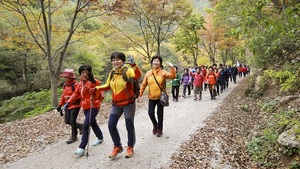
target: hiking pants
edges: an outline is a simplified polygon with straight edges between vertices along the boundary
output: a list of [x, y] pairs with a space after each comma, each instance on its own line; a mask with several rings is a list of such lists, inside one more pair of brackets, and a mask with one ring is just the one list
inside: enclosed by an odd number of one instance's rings
[[236, 79], [237, 75], [235, 74], [232, 75], [232, 76], [234, 84], [236, 84]]
[[101, 130], [96, 121], [96, 117], [98, 113], [99, 109], [93, 108], [92, 108], [90, 113], [90, 109], [88, 109], [84, 110], [85, 117], [83, 129], [83, 133], [81, 142], [79, 146], [79, 148], [85, 149], [86, 146], [88, 142], [90, 132], [89, 127], [89, 122], [90, 120], [90, 125], [94, 133], [98, 139], [103, 139], [103, 135]]
[[[202, 94], [203, 86], [202, 85], [200, 86], [194, 86], [194, 97], [195, 99], [198, 98], [196, 99], [202, 99]], [[199, 98], [197, 96], [197, 94], [199, 94]]]
[[171, 90], [173, 98], [178, 99], [179, 93], [179, 86], [172, 86], [172, 90]]
[[118, 106], [114, 105], [112, 106], [109, 119], [108, 124], [109, 131], [112, 139], [114, 143], [114, 146], [122, 146], [121, 139], [117, 128], [117, 124], [122, 114], [124, 113], [125, 119], [126, 128], [127, 132], [128, 142], [127, 141], [128, 146], [134, 146], [136, 141], [135, 130], [134, 124], [135, 108], [135, 103], [132, 103], [125, 106]]
[[[158, 127], [156, 128], [162, 131], [163, 129], [163, 121], [164, 107], [160, 104], [160, 100], [150, 100], [149, 98], [149, 101], [148, 114], [150, 118], [153, 125], [154, 126]], [[157, 118], [156, 120], [155, 113], [155, 108], [157, 105]]]
[[76, 122], [80, 108], [79, 106], [79, 108], [75, 108], [66, 110], [65, 113], [65, 123], [71, 126], [71, 132], [72, 130], [71, 135], [73, 136], [77, 136], [78, 133], [77, 130], [80, 126], [80, 125], [81, 124]]
[[190, 86], [192, 85], [189, 84], [184, 84], [183, 87], [183, 95], [186, 96], [186, 89], [188, 89], [188, 95], [192, 94], [191, 93], [191, 89]]

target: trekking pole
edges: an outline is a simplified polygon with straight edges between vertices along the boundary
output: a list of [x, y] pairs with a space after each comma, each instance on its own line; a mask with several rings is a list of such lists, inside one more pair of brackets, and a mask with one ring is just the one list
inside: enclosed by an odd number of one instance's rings
[[89, 118], [89, 122], [88, 133], [87, 148], [87, 155], [86, 153], [87, 157], [88, 159], [89, 153], [89, 148], [90, 134], [91, 121], [92, 109], [93, 106], [92, 101], [92, 96], [90, 99], [90, 105]]

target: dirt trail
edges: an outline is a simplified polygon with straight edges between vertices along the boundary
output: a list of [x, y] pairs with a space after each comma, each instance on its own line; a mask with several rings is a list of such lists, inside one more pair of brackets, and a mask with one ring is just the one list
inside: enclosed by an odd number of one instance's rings
[[[111, 151], [113, 144], [108, 131], [107, 123], [99, 126], [104, 133], [104, 142], [100, 145], [95, 147], [90, 145], [88, 159], [86, 156], [78, 157], [74, 153], [80, 143], [78, 142], [68, 145], [63, 141], [50, 145], [47, 148], [22, 159], [17, 162], [10, 164], [5, 164], [2, 168], [25, 169], [58, 169], [81, 168], [101, 169], [120, 168], [124, 169], [141, 168], [166, 168], [170, 164], [171, 156], [174, 153], [179, 149], [181, 143], [189, 139], [191, 134], [195, 133], [197, 129], [203, 127], [205, 119], [212, 114], [212, 113], [237, 84], [230, 83], [229, 88], [214, 100], [210, 100], [209, 91], [203, 91], [203, 100], [194, 102], [193, 97], [193, 90], [191, 96], [184, 98], [180, 97], [179, 102], [172, 102], [171, 100], [170, 106], [165, 108], [164, 119], [164, 133], [162, 137], [157, 137], [152, 134], [152, 125], [147, 113], [147, 106], [138, 109], [135, 118], [136, 138], [135, 153], [133, 157], [129, 159], [124, 159], [125, 151], [118, 155], [116, 159], [112, 160], [108, 158], [108, 155]], [[118, 123], [118, 127], [124, 148], [126, 148], [127, 142], [127, 136], [124, 119], [122, 117]], [[96, 139], [93, 132], [91, 134], [91, 143]]]

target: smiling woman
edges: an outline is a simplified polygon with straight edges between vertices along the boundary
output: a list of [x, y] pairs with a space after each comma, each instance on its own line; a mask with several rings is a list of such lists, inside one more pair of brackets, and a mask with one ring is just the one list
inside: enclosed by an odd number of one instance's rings
[[[148, 86], [148, 91], [149, 107], [148, 114], [153, 125], [153, 128], [152, 133], [158, 137], [162, 137], [163, 124], [164, 106], [162, 105], [160, 101], [162, 92], [166, 92], [166, 87], [165, 85], [166, 79], [174, 79], [176, 76], [176, 70], [171, 63], [167, 63], [171, 70], [170, 72], [166, 72], [168, 71], [162, 69], [162, 61], [163, 61], [162, 57], [157, 55], [158, 56], [153, 56], [151, 60], [152, 70], [148, 71], [145, 75], [143, 81], [141, 85], [140, 94], [140, 96], [142, 96], [144, 92], [146, 87]], [[157, 118], [156, 120], [155, 113], [155, 108], [157, 105]]]
[[117, 126], [118, 121], [124, 112], [128, 140], [127, 145], [127, 150], [125, 158], [131, 158], [134, 154], [133, 150], [135, 143], [136, 138], [135, 137], [134, 117], [135, 115], [136, 105], [134, 95], [134, 86], [133, 82], [141, 77], [141, 71], [132, 60], [130, 66], [125, 64], [126, 57], [124, 53], [118, 52], [113, 52], [111, 55], [111, 60], [113, 68], [107, 80], [106, 84], [100, 86], [96, 86], [96, 88], [91, 90], [92, 92], [97, 91], [103, 91], [112, 90], [112, 106], [109, 118], [108, 125], [109, 131], [111, 136], [114, 143], [113, 149], [109, 157], [110, 158], [114, 159], [117, 155], [123, 151], [123, 147]]

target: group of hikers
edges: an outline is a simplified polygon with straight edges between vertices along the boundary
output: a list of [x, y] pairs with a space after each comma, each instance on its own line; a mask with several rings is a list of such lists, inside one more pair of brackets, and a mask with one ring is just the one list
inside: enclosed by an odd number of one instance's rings
[[[186, 89], [189, 96], [194, 88], [194, 100], [201, 100], [203, 88], [210, 91], [212, 100], [219, 92], [219, 87], [221, 93], [228, 85], [228, 78], [236, 83], [236, 76], [239, 71], [235, 66], [231, 67], [223, 67], [222, 63], [218, 69], [216, 64], [211, 67], [202, 66], [188, 69], [186, 67], [182, 76], [178, 73], [178, 67], [168, 63], [169, 71], [163, 70], [163, 60], [161, 56], [157, 55], [151, 58], [151, 69], [145, 73], [145, 74], [139, 87], [136, 82], [142, 77], [141, 70], [136, 64], [133, 58], [127, 60], [125, 54], [120, 52], [113, 52], [110, 57], [112, 64], [112, 68], [105, 83], [102, 84], [100, 81], [94, 78], [91, 65], [81, 65], [78, 70], [80, 77], [80, 81], [76, 81], [76, 75], [72, 69], [65, 69], [61, 75], [65, 80], [61, 97], [57, 111], [61, 112], [65, 110], [65, 123], [71, 126], [71, 136], [66, 143], [71, 144], [78, 140], [78, 132], [82, 134], [81, 141], [78, 148], [75, 152], [76, 155], [83, 156], [88, 150], [90, 130], [91, 127], [97, 138], [92, 145], [95, 146], [100, 145], [103, 141], [103, 134], [95, 118], [99, 112], [104, 96], [105, 91], [111, 90], [112, 104], [108, 121], [108, 127], [111, 138], [113, 142], [113, 148], [108, 158], [114, 159], [117, 155], [123, 151], [123, 147], [117, 126], [120, 117], [124, 114], [127, 133], [127, 148], [125, 158], [131, 158], [134, 154], [134, 146], [136, 141], [134, 121], [137, 97], [142, 97], [146, 88], [148, 88], [148, 115], [153, 125], [152, 134], [160, 138], [163, 134], [163, 126], [164, 106], [160, 103], [161, 93], [166, 91], [166, 83], [167, 79], [172, 79], [172, 91], [173, 101], [178, 102], [179, 87], [181, 83], [183, 86], [183, 97], [186, 97]], [[77, 118], [81, 108], [83, 110], [85, 117], [83, 124], [77, 122]]]
[[[86, 148], [89, 142], [90, 128], [92, 129], [97, 138], [92, 145], [97, 146], [103, 142], [103, 134], [99, 126], [96, 121], [96, 117], [100, 109], [101, 103], [104, 98], [104, 91], [111, 90], [112, 104], [108, 121], [108, 129], [114, 145], [109, 158], [114, 158], [123, 151], [121, 140], [117, 127], [117, 123], [124, 112], [128, 140], [125, 158], [129, 158], [133, 156], [134, 152], [133, 150], [136, 139], [135, 133], [134, 120], [136, 105], [136, 101], [137, 95], [141, 98], [147, 86], [148, 88], [148, 114], [153, 126], [152, 133], [158, 137], [161, 137], [163, 133], [163, 122], [164, 106], [160, 104], [161, 90], [166, 90], [166, 79], [175, 79], [176, 71], [174, 67], [171, 63], [167, 63], [170, 69], [169, 72], [163, 69], [162, 68], [163, 58], [157, 55], [151, 58], [151, 70], [147, 71], [144, 76], [139, 90], [137, 92], [135, 82], [143, 75], [133, 59], [128, 62], [127, 63], [125, 54], [120, 52], [113, 52], [110, 57], [113, 67], [107, 78], [106, 83], [102, 84], [99, 80], [95, 79], [90, 65], [83, 65], [79, 67], [80, 82], [76, 82], [76, 77], [72, 69], [66, 69], [60, 76], [65, 78], [61, 99], [57, 111], [65, 111], [65, 123], [71, 125], [71, 136], [67, 142], [67, 145], [77, 141], [78, 129], [80, 134], [82, 132], [81, 143], [75, 153], [80, 156], [84, 155], [88, 149], [86, 151]], [[83, 124], [81, 124], [76, 121], [80, 108], [82, 108], [85, 116]]]
[[192, 68], [185, 68], [183, 73], [180, 77], [180, 73], [178, 73], [178, 69], [175, 65], [176, 73], [176, 78], [171, 81], [172, 85], [171, 94], [172, 92], [173, 101], [177, 102], [179, 97], [179, 89], [182, 85], [182, 97], [186, 99], [186, 95], [191, 95], [191, 91], [194, 90], [194, 101], [202, 100], [202, 92], [207, 90], [210, 92], [211, 100], [216, 99], [216, 96], [223, 92], [229, 85], [229, 81], [236, 83], [236, 79], [237, 75], [246, 77], [250, 72], [250, 67], [246, 65], [238, 65], [240, 66], [232, 65], [234, 66], [219, 64], [219, 67], [216, 63], [209, 67], [202, 64], [201, 66], [196, 66]]

